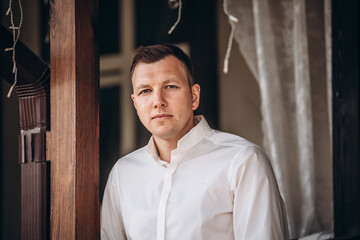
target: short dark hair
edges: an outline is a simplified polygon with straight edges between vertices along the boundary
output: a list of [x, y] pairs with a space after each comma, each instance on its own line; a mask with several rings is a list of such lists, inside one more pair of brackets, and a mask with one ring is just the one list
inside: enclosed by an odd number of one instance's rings
[[176, 57], [179, 61], [183, 63], [187, 73], [188, 82], [190, 87], [194, 84], [194, 80], [192, 66], [190, 59], [179, 47], [173, 45], [167, 44], [156, 44], [158, 45], [144, 46], [137, 47], [130, 70], [130, 77], [132, 78], [134, 70], [138, 63], [153, 63], [163, 59], [168, 56], [172, 56]]

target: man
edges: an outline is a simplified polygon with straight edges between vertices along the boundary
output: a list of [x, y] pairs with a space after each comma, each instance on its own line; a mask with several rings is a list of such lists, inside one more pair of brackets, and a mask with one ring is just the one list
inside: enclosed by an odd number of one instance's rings
[[153, 134], [148, 145], [121, 158], [115, 165], [110, 173], [103, 199], [101, 235], [102, 239], [184, 239], [205, 240], [216, 239], [220, 240], [237, 239], [272, 239], [277, 240], [288, 239], [287, 221], [284, 207], [270, 163], [266, 154], [257, 146], [240, 137], [214, 130], [209, 127], [203, 116], [194, 116], [193, 111], [199, 106], [200, 86], [194, 83], [190, 60], [183, 51], [174, 46], [164, 44], [138, 48], [131, 69], [131, 75], [133, 90], [132, 98], [139, 117], [143, 125]]

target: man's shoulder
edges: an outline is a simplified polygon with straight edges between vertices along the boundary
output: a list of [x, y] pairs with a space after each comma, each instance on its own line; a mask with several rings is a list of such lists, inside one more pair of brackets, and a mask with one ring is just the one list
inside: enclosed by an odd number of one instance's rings
[[147, 157], [148, 157], [146, 151], [146, 146], [145, 146], [127, 154], [119, 159], [117, 161], [114, 166], [114, 168], [123, 167], [125, 166], [123, 165], [135, 164], [141, 162]]
[[153, 161], [149, 161], [149, 158], [153, 158], [146, 151], [146, 146], [141, 148], [140, 148], [124, 156], [117, 160], [115, 164], [113, 166], [109, 174], [108, 181], [107, 185], [110, 185], [122, 183], [126, 183], [130, 178], [134, 176], [134, 172], [136, 172], [139, 168], [139, 166], [143, 166], [147, 164], [149, 164]]
[[118, 160], [123, 159], [127, 159], [136, 158], [143, 157], [143, 156], [146, 152], [146, 147], [148, 146], [144, 146], [142, 147], [137, 149], [127, 154]]
[[214, 129], [213, 132], [208, 138], [214, 145], [212, 149], [217, 150], [223, 153], [228, 153], [233, 156], [231, 159], [240, 163], [244, 163], [251, 159], [253, 159], [252, 156], [256, 156], [260, 163], [264, 161], [266, 162], [268, 158], [267, 154], [264, 149], [252, 142], [244, 138], [234, 134], [220, 131]]
[[209, 135], [209, 140], [213, 142], [215, 144], [224, 147], [230, 147], [238, 149], [238, 150], [242, 150], [246, 148], [252, 148], [252, 147], [256, 148], [260, 148], [259, 146], [252, 142], [244, 138], [234, 134], [220, 131], [218, 130], [213, 130], [213, 134]]
[[213, 141], [219, 143], [219, 150], [227, 148], [229, 150], [225, 150], [225, 153], [231, 153], [231, 176], [241, 176], [237, 174], [243, 172], [239, 169], [246, 169], [246, 171], [255, 174], [259, 177], [266, 178], [273, 175], [271, 163], [269, 158], [267, 154], [264, 149], [252, 142], [242, 137], [229, 133], [214, 130], [214, 134], [209, 138]]

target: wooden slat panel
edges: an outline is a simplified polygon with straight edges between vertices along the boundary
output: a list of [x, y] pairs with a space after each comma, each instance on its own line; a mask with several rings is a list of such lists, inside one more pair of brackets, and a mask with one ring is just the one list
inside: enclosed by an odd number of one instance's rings
[[22, 207], [21, 231], [22, 239], [40, 239], [44, 240], [49, 239], [49, 230], [48, 215], [49, 211], [48, 200], [48, 194], [49, 188], [48, 183], [50, 162], [29, 162], [31, 163], [21, 164], [21, 193], [22, 199], [21, 203]]
[[51, 173], [51, 239], [99, 239], [99, 195], [98, 144], [99, 140], [98, 91], [99, 86], [98, 63], [95, 34], [97, 19], [98, 0], [53, 0], [51, 6], [51, 77], [51, 160], [52, 164]]

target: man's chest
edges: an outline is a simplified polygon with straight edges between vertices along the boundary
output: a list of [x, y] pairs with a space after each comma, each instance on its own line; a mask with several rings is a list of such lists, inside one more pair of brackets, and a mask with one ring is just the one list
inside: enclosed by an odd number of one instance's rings
[[[128, 181], [128, 184], [121, 184], [120, 199], [121, 210], [125, 228], [127, 233], [132, 236], [136, 236], [140, 233], [153, 235], [160, 229], [166, 230], [168, 234], [174, 235], [182, 233], [182, 237], [185, 229], [192, 236], [198, 234], [202, 235], [201, 231], [207, 224], [212, 225], [217, 225], [221, 229], [226, 232], [232, 221], [232, 212], [233, 200], [228, 177], [228, 164], [209, 164], [204, 166], [200, 161], [199, 164], [185, 162], [178, 165], [174, 172], [170, 169], [165, 168], [160, 171], [156, 171], [137, 174], [137, 178]], [[144, 240], [147, 237], [142, 236]], [[194, 229], [191, 234], [191, 229]]]

